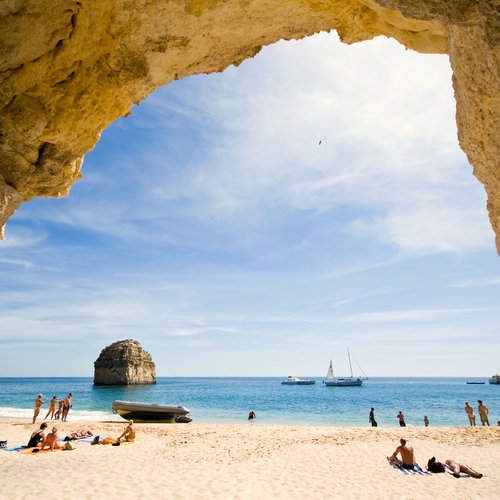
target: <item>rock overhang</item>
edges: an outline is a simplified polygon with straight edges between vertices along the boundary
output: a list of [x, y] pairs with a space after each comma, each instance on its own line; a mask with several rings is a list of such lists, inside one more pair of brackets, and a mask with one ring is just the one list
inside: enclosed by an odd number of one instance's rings
[[447, 53], [450, 57], [457, 108], [456, 118], [460, 145], [487, 192], [490, 221], [497, 236], [497, 248], [500, 253], [500, 127], [499, 123], [500, 95], [499, 75], [500, 7], [497, 2], [456, 0], [448, 2], [436, 0], [257, 0], [247, 3], [216, 0], [191, 0], [168, 2], [161, 0], [115, 0], [111, 2], [66, 0], [21, 0], [0, 6], [0, 24], [2, 31], [0, 50], [0, 222], [1, 228], [21, 203], [36, 197], [60, 197], [68, 195], [72, 185], [79, 179], [84, 155], [93, 148], [105, 128], [158, 87], [192, 74], [217, 72], [253, 56], [264, 46], [282, 39], [297, 39], [323, 31], [336, 30], [344, 43], [354, 43], [382, 35], [394, 38], [410, 49], [425, 53]]

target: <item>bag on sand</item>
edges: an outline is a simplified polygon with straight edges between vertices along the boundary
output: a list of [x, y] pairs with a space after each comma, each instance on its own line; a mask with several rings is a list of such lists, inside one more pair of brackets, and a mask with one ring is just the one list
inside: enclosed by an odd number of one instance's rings
[[0, 449], [8, 448], [7, 447], [7, 440], [0, 440]]
[[69, 442], [66, 442], [64, 446], [64, 450], [72, 450], [76, 449], [76, 445], [72, 442], [68, 441]]

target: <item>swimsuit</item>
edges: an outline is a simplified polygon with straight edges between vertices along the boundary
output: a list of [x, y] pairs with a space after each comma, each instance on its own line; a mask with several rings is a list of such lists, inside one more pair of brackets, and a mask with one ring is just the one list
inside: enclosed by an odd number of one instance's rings
[[404, 464], [403, 462], [402, 467], [405, 469], [410, 469], [410, 470], [414, 469], [414, 464]]
[[43, 439], [41, 435], [43, 432], [43, 430], [38, 430], [35, 435], [32, 436], [29, 441], [27, 447], [36, 447], [42, 440]]

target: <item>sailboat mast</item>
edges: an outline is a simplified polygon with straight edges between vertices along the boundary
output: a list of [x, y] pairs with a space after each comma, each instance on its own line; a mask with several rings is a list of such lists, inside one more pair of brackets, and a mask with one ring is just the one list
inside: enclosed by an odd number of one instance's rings
[[348, 356], [350, 369], [351, 377], [352, 378], [353, 376], [351, 360], [350, 355], [349, 348], [347, 347]]

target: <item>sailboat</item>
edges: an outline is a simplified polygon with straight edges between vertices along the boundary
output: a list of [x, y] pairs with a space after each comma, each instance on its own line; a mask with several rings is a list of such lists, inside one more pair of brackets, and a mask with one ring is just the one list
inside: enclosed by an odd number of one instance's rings
[[346, 387], [349, 386], [362, 386], [363, 378], [353, 376], [351, 360], [349, 349], [347, 347], [348, 359], [349, 359], [350, 375], [349, 377], [335, 377], [333, 371], [332, 361], [330, 360], [329, 367], [325, 378], [323, 382], [326, 386]]

